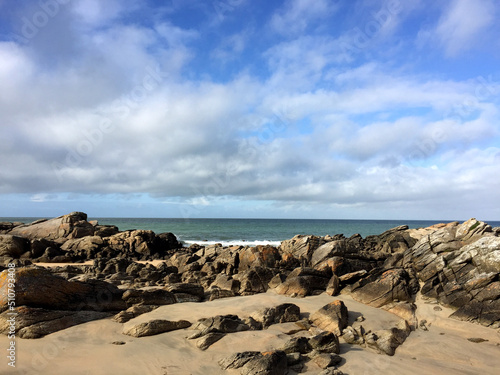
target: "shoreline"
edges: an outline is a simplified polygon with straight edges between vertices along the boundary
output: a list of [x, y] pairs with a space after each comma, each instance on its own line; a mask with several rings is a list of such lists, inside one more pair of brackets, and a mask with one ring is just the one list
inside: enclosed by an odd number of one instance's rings
[[[385, 374], [412, 374], [417, 367], [430, 374], [495, 374], [500, 364], [497, 354], [500, 347], [500, 230], [474, 218], [462, 223], [445, 223], [417, 229], [399, 226], [373, 236], [315, 235], [297, 235], [274, 246], [182, 245], [172, 233], [156, 233], [146, 230], [119, 231], [116, 227], [87, 221], [87, 214], [76, 212], [56, 218], [26, 225], [0, 224], [0, 255], [8, 268], [0, 266], [0, 344], [10, 351], [17, 373], [62, 374], [107, 374], [112, 373], [135, 374], [257, 374], [258, 368], [270, 368], [261, 374], [354, 374], [367, 372]], [[242, 355], [247, 362], [233, 362]], [[328, 344], [317, 347], [328, 336]]]

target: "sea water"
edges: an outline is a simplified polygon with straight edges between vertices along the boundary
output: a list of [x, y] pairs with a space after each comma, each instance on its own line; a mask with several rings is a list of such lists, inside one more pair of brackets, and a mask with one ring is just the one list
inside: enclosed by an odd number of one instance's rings
[[[187, 246], [194, 243], [205, 245], [220, 243], [225, 246], [236, 245], [247, 245], [251, 246], [268, 244], [277, 246], [284, 240], [289, 239], [298, 234], [323, 236], [327, 235], [344, 234], [347, 238], [355, 234], [359, 234], [363, 237], [380, 234], [389, 229], [402, 225], [407, 225], [411, 228], [422, 228], [445, 221], [419, 221], [397, 220], [349, 220], [295, 219], [183, 219], [161, 218], [90, 218], [88, 220], [97, 220], [99, 224], [116, 225], [121, 231], [133, 229], [140, 229], [151, 230], [158, 234], [164, 232], [170, 232], [175, 234], [177, 238]], [[26, 223], [31, 222], [38, 218], [0, 218], [0, 221], [20, 221]], [[500, 226], [500, 222], [487, 222], [494, 227]]]
[[[380, 234], [389, 229], [402, 225], [407, 225], [411, 228], [421, 228], [448, 221], [419, 221], [397, 220], [339, 220], [307, 219], [194, 219], [156, 218], [95, 218], [89, 217], [88, 220], [97, 220], [100, 224], [117, 226], [120, 231], [135, 229], [151, 230], [158, 234], [165, 232], [174, 233], [179, 240], [187, 246], [194, 243], [205, 245], [220, 243], [225, 246], [236, 245], [247, 245], [251, 246], [267, 244], [277, 246], [284, 240], [289, 239], [298, 234], [323, 236], [328, 235], [343, 234], [347, 237], [357, 234], [364, 236]], [[39, 218], [0, 218], [0, 221], [19, 221], [29, 223]], [[487, 222], [494, 227], [500, 226], [500, 222]]]

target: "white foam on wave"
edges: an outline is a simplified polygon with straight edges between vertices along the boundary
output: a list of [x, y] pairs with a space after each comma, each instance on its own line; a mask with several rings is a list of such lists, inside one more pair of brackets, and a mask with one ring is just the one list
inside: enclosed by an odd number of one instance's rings
[[208, 246], [216, 244], [220, 244], [224, 247], [237, 246], [247, 246], [252, 247], [260, 245], [268, 245], [276, 247], [280, 246], [281, 241], [258, 240], [252, 241], [239, 240], [219, 241], [213, 241], [215, 240], [207, 241], [185, 240], [180, 241], [187, 247], [193, 244], [197, 244], [203, 246]]

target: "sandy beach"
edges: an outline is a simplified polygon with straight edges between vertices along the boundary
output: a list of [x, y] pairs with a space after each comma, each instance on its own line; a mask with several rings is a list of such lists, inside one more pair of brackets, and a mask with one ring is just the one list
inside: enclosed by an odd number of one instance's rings
[[[279, 347], [290, 337], [286, 333], [298, 327], [294, 322], [274, 325], [263, 331], [248, 331], [229, 334], [203, 352], [195, 346], [194, 340], [185, 339], [194, 331], [190, 329], [174, 331], [149, 337], [133, 338], [122, 334], [122, 329], [131, 325], [158, 318], [173, 320], [185, 319], [194, 322], [198, 319], [223, 314], [234, 314], [244, 317], [261, 308], [288, 302], [298, 304], [304, 317], [337, 298], [344, 301], [349, 310], [350, 323], [361, 314], [367, 319], [361, 324], [367, 329], [383, 329], [397, 322], [400, 318], [386, 311], [361, 304], [344, 295], [333, 297], [326, 294], [301, 298], [291, 298], [269, 291], [263, 294], [223, 299], [201, 303], [183, 303], [165, 306], [123, 324], [106, 319], [80, 325], [33, 340], [16, 339], [17, 357], [16, 369], [7, 367], [7, 358], [0, 366], [2, 374], [85, 375], [134, 374], [171, 375], [239, 374], [237, 370], [222, 371], [217, 362], [232, 353], [249, 350], [264, 351]], [[444, 308], [440, 311], [433, 310], [436, 305], [418, 299], [418, 316], [427, 319], [428, 331], [418, 330], [412, 332], [403, 345], [399, 347], [393, 357], [380, 354], [360, 346], [341, 343], [341, 355], [344, 359], [339, 368], [346, 374], [412, 374], [416, 372], [430, 374], [497, 374], [500, 366], [500, 333], [495, 330], [471, 323], [457, 321], [447, 318], [451, 311]], [[317, 374], [321, 370], [311, 362], [306, 364], [303, 374]], [[1, 336], [0, 343], [5, 349], [9, 345], [7, 337]], [[472, 337], [478, 337], [488, 341], [474, 343], [467, 340]], [[294, 335], [309, 335], [304, 330]], [[118, 346], [112, 342], [125, 342]]]

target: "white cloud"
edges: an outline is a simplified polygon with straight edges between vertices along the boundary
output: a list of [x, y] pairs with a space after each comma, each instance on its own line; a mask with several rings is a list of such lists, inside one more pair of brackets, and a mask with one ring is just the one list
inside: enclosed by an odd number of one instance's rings
[[453, 0], [449, 5], [440, 19], [434, 31], [444, 48], [447, 55], [451, 56], [455, 56], [468, 49], [474, 46], [475, 43], [479, 41], [483, 34], [494, 21], [495, 19], [496, 8], [493, 1], [489, 0], [484, 0], [480, 1], [474, 0]]
[[305, 0], [290, 0], [285, 3], [284, 9], [273, 15], [271, 22], [271, 26], [278, 32], [284, 35], [294, 35], [303, 32], [317, 20], [330, 16], [336, 10], [337, 5], [327, 0], [317, 0], [313, 1]]

